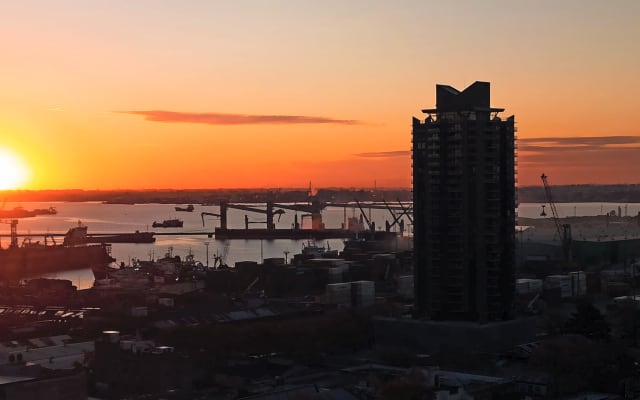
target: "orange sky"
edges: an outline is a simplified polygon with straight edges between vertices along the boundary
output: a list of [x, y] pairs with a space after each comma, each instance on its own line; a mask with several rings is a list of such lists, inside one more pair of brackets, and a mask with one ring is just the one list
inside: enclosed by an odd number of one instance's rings
[[491, 1], [433, 5], [423, 1], [345, 1], [301, 2], [292, 0], [215, 2], [203, 1], [74, 1], [43, 2], [31, 1], [0, 3], [0, 51], [3, 55], [0, 78], [0, 146], [20, 156], [32, 171], [26, 189], [63, 189], [277, 187], [332, 186], [410, 186], [411, 164], [409, 154], [412, 116], [421, 117], [420, 109], [434, 107], [436, 82], [462, 89], [477, 79], [492, 83], [492, 104], [516, 116], [520, 142], [519, 185], [538, 184], [541, 172], [548, 174], [552, 183], [639, 183], [635, 159], [640, 159], [640, 137], [634, 115], [640, 107], [640, 54], [639, 1], [550, 1], [523, 2]]

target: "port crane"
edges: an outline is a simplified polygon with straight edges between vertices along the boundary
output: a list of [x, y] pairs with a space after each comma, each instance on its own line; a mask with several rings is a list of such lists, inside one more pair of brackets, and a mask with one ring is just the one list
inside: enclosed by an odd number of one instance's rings
[[571, 248], [572, 237], [571, 232], [571, 224], [561, 224], [555, 203], [553, 199], [550, 187], [548, 183], [548, 177], [543, 173], [541, 176], [546, 196], [551, 210], [552, 216], [558, 236], [562, 243], [562, 247], [565, 263], [571, 263], [572, 259]]
[[375, 222], [370, 220], [368, 216], [366, 214], [360, 202], [356, 199], [355, 201], [357, 205], [361, 212], [361, 214], [364, 218], [367, 225], [367, 226], [371, 232], [375, 232]]
[[222, 216], [219, 214], [208, 212], [201, 212], [201, 216], [203, 227], [205, 226], [205, 221], [204, 216], [207, 215], [220, 218]]
[[10, 224], [10, 248], [13, 248], [18, 247], [18, 240], [17, 229], [18, 221], [17, 219], [13, 219], [9, 221], [5, 220], [0, 220], [0, 223]]
[[[278, 215], [278, 221], [281, 215], [285, 213], [283, 209], [274, 210], [274, 204], [271, 202], [267, 202], [266, 206], [266, 210], [254, 207], [238, 204], [233, 204], [225, 202], [220, 202], [220, 211], [221, 229], [227, 229], [227, 212], [229, 208], [237, 209], [246, 211], [250, 212], [266, 214], [266, 224], [268, 230], [275, 230], [274, 215]], [[248, 224], [244, 225], [248, 228]], [[245, 221], [249, 220], [247, 218]]]
[[[317, 202], [312, 202], [309, 204], [274, 204], [274, 206], [281, 209], [285, 209], [294, 211], [298, 212], [307, 213], [301, 217], [301, 223], [303, 218], [311, 218], [312, 229], [324, 229], [324, 224], [322, 221], [322, 217], [321, 212], [325, 207], [327, 205]], [[297, 213], [296, 215], [294, 225], [294, 229], [300, 229], [300, 226], [297, 221]]]
[[[375, 230], [375, 223], [372, 229], [372, 225], [373, 221], [367, 215], [364, 210], [364, 208], [372, 209], [385, 210], [389, 211], [393, 219], [393, 222], [385, 221], [385, 229], [388, 233], [397, 224], [402, 233], [404, 230], [404, 221], [401, 217], [406, 216], [408, 220], [412, 223], [412, 207], [405, 207], [399, 199], [398, 202], [398, 206], [391, 205], [386, 201], [382, 199], [382, 204], [378, 203], [360, 203], [358, 199], [354, 199], [354, 202], [346, 203], [328, 203], [327, 206], [335, 207], [350, 208], [358, 207], [364, 220], [365, 220], [368, 230]], [[345, 226], [346, 224], [346, 215], [345, 217]]]
[[394, 220], [392, 223], [385, 221], [385, 231], [390, 232], [393, 227], [398, 224], [401, 236], [404, 231], [404, 219], [401, 218], [405, 215], [410, 218], [408, 214], [407, 215], [407, 210], [403, 209], [399, 214], [396, 214], [389, 204], [383, 199], [384, 204]]

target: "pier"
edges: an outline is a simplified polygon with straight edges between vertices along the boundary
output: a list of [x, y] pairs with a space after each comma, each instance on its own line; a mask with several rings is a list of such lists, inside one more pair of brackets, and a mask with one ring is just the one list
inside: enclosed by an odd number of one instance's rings
[[357, 236], [356, 232], [342, 229], [264, 229], [260, 228], [248, 229], [229, 229], [215, 228], [214, 238], [218, 240], [235, 239], [321, 239], [344, 238], [354, 238]]
[[[216, 228], [214, 232], [206, 231], [195, 231], [185, 232], [181, 231], [171, 232], [140, 232], [138, 237], [135, 233], [95, 233], [87, 235], [85, 243], [152, 243], [146, 238], [157, 236], [204, 236], [218, 240], [237, 239], [253, 239], [257, 240], [284, 239], [300, 240], [305, 239], [344, 239], [373, 236], [377, 239], [398, 235], [397, 233], [381, 231], [372, 232], [368, 231], [358, 232], [341, 229], [265, 229], [261, 228], [243, 229], [226, 229]], [[25, 238], [42, 238], [65, 237], [67, 233], [30, 233], [28, 234], [17, 234], [16, 237]], [[0, 234], [0, 238], [12, 237], [8, 234]]]

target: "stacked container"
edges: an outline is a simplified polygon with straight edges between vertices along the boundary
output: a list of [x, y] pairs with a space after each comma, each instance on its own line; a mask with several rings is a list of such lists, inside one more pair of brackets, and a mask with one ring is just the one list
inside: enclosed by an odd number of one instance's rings
[[551, 275], [546, 277], [544, 285], [546, 289], [552, 289], [559, 288], [560, 292], [561, 298], [568, 298], [572, 296], [571, 276], [567, 275]]
[[586, 275], [584, 271], [578, 271], [576, 272], [570, 272], [569, 275], [571, 279], [572, 296], [576, 297], [584, 295], [587, 293], [587, 286]]
[[375, 303], [375, 283], [372, 281], [356, 281], [351, 283], [351, 293], [352, 305], [356, 307], [364, 307], [372, 305]]
[[516, 279], [516, 294], [524, 294], [537, 293], [542, 291], [543, 287], [543, 283], [541, 279]]
[[396, 277], [397, 289], [397, 293], [401, 296], [407, 299], [411, 299], [414, 298], [414, 275], [405, 275]]
[[326, 285], [326, 291], [325, 300], [327, 304], [344, 305], [351, 305], [351, 283], [331, 283]]
[[343, 277], [346, 271], [347, 271], [347, 267], [343, 266], [334, 266], [336, 267], [332, 267], [328, 268], [328, 281], [331, 283], [338, 283], [343, 282]]

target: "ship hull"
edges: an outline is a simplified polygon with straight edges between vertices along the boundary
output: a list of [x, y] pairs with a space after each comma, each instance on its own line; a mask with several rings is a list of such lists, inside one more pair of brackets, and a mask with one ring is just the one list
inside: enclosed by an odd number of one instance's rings
[[89, 268], [99, 265], [105, 265], [115, 260], [108, 253], [106, 247], [102, 245], [72, 246], [50, 246], [36, 245], [27, 247], [0, 250], [0, 281], [14, 281], [42, 274], [70, 270]]
[[154, 243], [156, 239], [153, 235], [153, 232], [138, 232], [134, 233], [127, 233], [107, 235], [87, 235], [83, 242], [84, 243]]
[[179, 228], [183, 227], [183, 221], [175, 219], [171, 220], [166, 220], [161, 223], [156, 222], [154, 221], [152, 225], [155, 228]]

